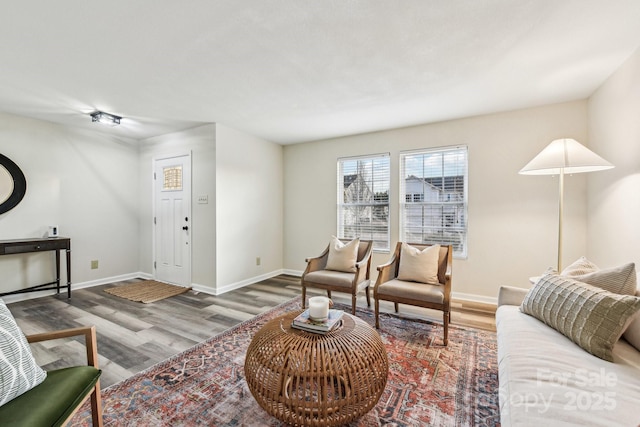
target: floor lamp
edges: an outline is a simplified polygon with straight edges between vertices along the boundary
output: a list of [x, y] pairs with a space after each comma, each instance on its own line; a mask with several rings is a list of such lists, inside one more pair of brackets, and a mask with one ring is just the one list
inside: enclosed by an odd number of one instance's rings
[[559, 214], [558, 237], [558, 250], [557, 271], [561, 273], [562, 263], [562, 240], [564, 185], [564, 175], [605, 170], [613, 168], [614, 166], [584, 146], [574, 139], [558, 139], [553, 141], [524, 167], [518, 173], [528, 175], [558, 175], [559, 179]]

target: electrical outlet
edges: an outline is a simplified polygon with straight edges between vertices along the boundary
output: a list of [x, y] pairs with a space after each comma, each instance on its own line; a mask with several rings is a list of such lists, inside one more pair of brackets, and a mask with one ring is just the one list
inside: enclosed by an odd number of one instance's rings
[[260, 266], [261, 264], [261, 259], [260, 257], [256, 257], [256, 266]]
[[91, 263], [91, 269], [98, 269], [99, 264], [98, 260], [92, 260]]

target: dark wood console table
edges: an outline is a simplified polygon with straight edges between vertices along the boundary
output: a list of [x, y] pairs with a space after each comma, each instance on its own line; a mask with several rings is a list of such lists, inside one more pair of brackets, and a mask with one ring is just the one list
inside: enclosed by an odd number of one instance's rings
[[[53, 238], [40, 238], [7, 240], [0, 240], [0, 256], [7, 255], [48, 251], [55, 251], [56, 261], [56, 277], [55, 281], [22, 289], [15, 291], [0, 293], [1, 296], [30, 292], [55, 289], [59, 295], [61, 289], [67, 288], [67, 297], [71, 297], [71, 255], [70, 238], [58, 237]], [[66, 268], [67, 280], [66, 285], [61, 286], [60, 281], [60, 251], [66, 250]]]

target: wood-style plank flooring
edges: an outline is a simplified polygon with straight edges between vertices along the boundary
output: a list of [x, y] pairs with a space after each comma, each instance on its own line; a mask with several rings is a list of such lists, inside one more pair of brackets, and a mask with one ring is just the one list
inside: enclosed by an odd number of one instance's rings
[[[149, 304], [133, 302], [104, 293], [105, 288], [131, 283], [135, 280], [72, 291], [72, 299], [61, 296], [50, 296], [7, 304], [25, 335], [59, 329], [90, 325], [96, 325], [98, 338], [99, 363], [103, 373], [101, 380], [102, 389], [116, 383], [233, 326], [251, 318], [294, 297], [300, 297], [300, 278], [292, 276], [283, 275], [217, 296], [191, 291], [187, 293]], [[37, 362], [47, 370], [71, 365], [86, 363], [82, 338], [77, 338], [33, 344], [32, 349]], [[453, 301], [452, 306], [452, 323], [495, 331], [494, 307], [472, 304], [464, 304]], [[441, 312], [400, 305], [400, 313], [409, 317], [413, 316], [441, 321]], [[350, 295], [333, 292], [332, 300], [350, 305]], [[393, 312], [393, 304], [382, 301], [380, 311]], [[358, 307], [366, 307], [365, 295], [358, 297]], [[321, 294], [319, 290], [308, 290], [309, 296]]]

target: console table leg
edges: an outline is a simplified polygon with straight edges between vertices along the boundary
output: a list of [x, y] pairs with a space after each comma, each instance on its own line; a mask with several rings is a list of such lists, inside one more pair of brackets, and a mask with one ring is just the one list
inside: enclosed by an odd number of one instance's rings
[[55, 250], [56, 268], [56, 293], [59, 294], [60, 292], [60, 252], [57, 250]]
[[71, 251], [70, 249], [66, 249], [66, 258], [67, 278], [67, 286], [68, 298], [71, 298]]

